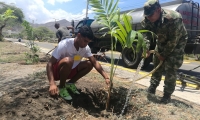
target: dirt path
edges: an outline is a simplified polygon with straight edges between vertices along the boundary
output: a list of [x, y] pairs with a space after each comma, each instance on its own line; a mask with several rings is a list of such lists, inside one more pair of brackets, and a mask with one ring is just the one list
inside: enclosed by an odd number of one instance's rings
[[45, 70], [45, 66], [44, 64], [32, 65], [23, 65], [16, 63], [7, 63], [5, 64], [0, 64], [0, 89], [1, 87], [0, 93], [3, 94], [21, 86], [22, 87], [27, 84], [29, 84], [34, 81], [31, 81], [29, 79], [30, 75], [40, 71], [44, 71]]

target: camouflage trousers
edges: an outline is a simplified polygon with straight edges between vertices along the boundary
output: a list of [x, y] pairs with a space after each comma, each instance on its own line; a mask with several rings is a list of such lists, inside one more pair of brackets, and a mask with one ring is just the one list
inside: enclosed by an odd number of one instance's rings
[[[151, 85], [152, 86], [157, 87], [159, 84], [161, 80], [162, 76], [163, 73], [165, 72], [164, 90], [164, 93], [167, 93], [172, 94], [174, 92], [176, 84], [177, 75], [177, 71], [181, 66], [183, 63], [183, 55], [179, 55], [178, 53], [175, 55], [173, 55], [166, 58], [163, 63], [157, 71], [153, 73], [150, 81]], [[159, 63], [160, 62], [157, 56], [154, 55], [153, 59], [154, 67], [155, 68]]]

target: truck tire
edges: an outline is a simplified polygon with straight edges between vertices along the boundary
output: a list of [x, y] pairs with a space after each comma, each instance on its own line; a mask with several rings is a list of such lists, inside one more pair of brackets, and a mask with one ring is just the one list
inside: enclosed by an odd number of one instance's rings
[[[138, 65], [140, 62], [142, 58], [141, 55], [142, 57], [142, 51], [141, 51], [138, 53], [137, 54], [133, 52], [132, 48], [125, 48], [122, 52], [122, 59], [126, 67], [132, 68], [136, 69], [138, 66]], [[136, 45], [133, 45], [134, 49], [136, 49]]]
[[91, 53], [95, 54], [99, 51], [98, 50], [97, 48], [91, 48]]
[[94, 47], [94, 43], [92, 42], [91, 41], [88, 45], [90, 47], [91, 51], [91, 53], [97, 54], [96, 53], [98, 52], [98, 48]]

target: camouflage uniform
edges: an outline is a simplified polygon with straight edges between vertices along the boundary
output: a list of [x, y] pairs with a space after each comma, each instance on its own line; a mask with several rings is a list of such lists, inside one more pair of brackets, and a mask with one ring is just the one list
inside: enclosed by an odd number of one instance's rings
[[[170, 95], [174, 92], [176, 84], [176, 77], [177, 71], [181, 66], [183, 62], [183, 59], [184, 49], [187, 42], [187, 32], [183, 23], [181, 15], [177, 12], [171, 10], [161, 9], [161, 15], [158, 21], [151, 23], [145, 16], [145, 18], [141, 23], [144, 29], [149, 30], [153, 32], [157, 35], [156, 42], [156, 46], [155, 50], [159, 52], [161, 56], [165, 58], [164, 62], [160, 68], [153, 74], [150, 81], [151, 85], [155, 87], [156, 88], [161, 80], [162, 74], [165, 70], [164, 93], [165, 93], [171, 94]], [[160, 61], [159, 61], [158, 57], [154, 56], [153, 58], [154, 68], [158, 65]], [[144, 5], [147, 6], [150, 4], [151, 7], [156, 1], [157, 3], [157, 0], [150, 0]], [[152, 40], [152, 36], [151, 34], [147, 34], [147, 39]], [[148, 13], [143, 12], [147, 15]], [[152, 12], [148, 10], [147, 12]]]

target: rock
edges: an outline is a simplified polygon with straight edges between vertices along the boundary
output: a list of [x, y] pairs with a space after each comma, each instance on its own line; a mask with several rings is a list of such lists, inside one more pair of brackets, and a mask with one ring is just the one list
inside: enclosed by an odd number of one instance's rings
[[32, 99], [28, 99], [28, 102], [29, 104], [32, 103]]
[[34, 98], [39, 98], [39, 96], [38, 92], [36, 92], [31, 95], [33, 99]]

